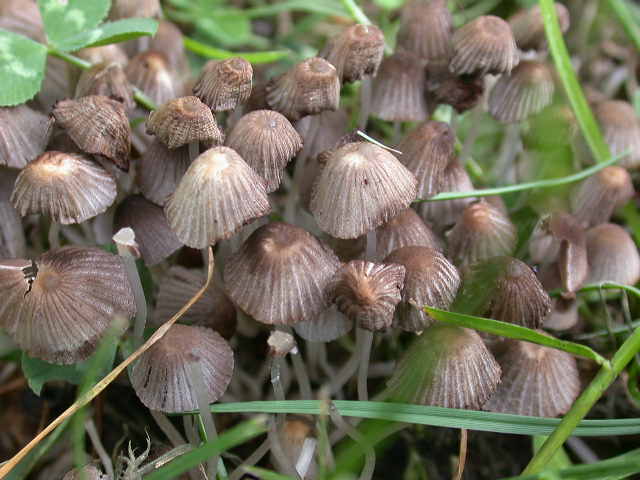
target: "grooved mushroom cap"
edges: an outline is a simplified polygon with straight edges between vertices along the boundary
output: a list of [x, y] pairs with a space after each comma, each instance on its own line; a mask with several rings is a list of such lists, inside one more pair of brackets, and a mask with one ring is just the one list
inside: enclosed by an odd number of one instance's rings
[[448, 256], [456, 265], [461, 266], [470, 264], [496, 256], [510, 255], [516, 247], [517, 237], [517, 230], [503, 211], [486, 201], [482, 200], [466, 207], [458, 221], [448, 235]]
[[183, 243], [194, 248], [203, 248], [233, 235], [240, 227], [254, 219], [269, 213], [270, 207], [263, 181], [242, 159], [235, 151], [227, 147], [216, 147], [206, 151], [195, 159], [180, 182], [175, 192], [164, 208], [171, 227]]
[[293, 122], [307, 115], [314, 115], [326, 110], [338, 110], [340, 95], [340, 82], [336, 68], [324, 59], [317, 57], [313, 57], [299, 63], [287, 72], [270, 82], [266, 86], [266, 101], [271, 108], [281, 113]]
[[251, 93], [253, 72], [251, 64], [243, 58], [235, 57], [219, 61], [213, 60], [208, 61], [203, 68], [193, 90], [194, 95], [199, 98], [215, 112], [232, 110], [241, 104], [247, 101]]
[[108, 476], [104, 474], [95, 466], [91, 464], [76, 468], [66, 473], [62, 480], [107, 480]]
[[236, 305], [261, 323], [279, 325], [291, 325], [301, 321], [315, 319], [328, 305], [327, 288], [340, 263], [331, 250], [303, 229], [285, 223], [273, 222], [258, 228], [245, 242], [239, 251], [232, 255], [224, 269], [224, 277], [227, 293]]
[[[437, 232], [442, 232], [456, 223], [467, 206], [476, 200], [472, 197], [451, 200], [432, 202], [421, 202], [416, 205], [416, 210], [425, 223], [432, 225]], [[466, 192], [473, 191], [474, 187], [465, 169], [455, 157], [453, 158], [442, 173], [440, 192]]]
[[551, 307], [551, 299], [540, 283], [535, 274], [529, 266], [520, 260], [510, 257], [494, 257], [472, 265], [465, 271], [463, 287], [455, 302], [457, 306], [461, 301], [467, 305], [476, 304], [477, 308], [471, 309], [474, 313], [498, 320], [531, 328], [539, 328]]
[[418, 180], [418, 190], [417, 194], [419, 198], [427, 198], [440, 192], [441, 188], [443, 172], [453, 157], [454, 153], [455, 134], [447, 123], [432, 121], [427, 121], [413, 130], [403, 139], [398, 148], [402, 153], [400, 160]]
[[455, 297], [460, 285], [460, 277], [456, 268], [439, 251], [427, 247], [411, 246], [400, 248], [391, 253], [384, 261], [385, 264], [399, 264], [404, 266], [406, 270], [401, 302], [397, 309], [398, 326], [406, 331], [418, 332], [423, 330], [435, 321], [420, 309], [423, 305], [443, 309], [448, 309]]
[[554, 417], [567, 412], [580, 392], [581, 387], [575, 358], [566, 352], [526, 342], [509, 340], [507, 350], [497, 358], [503, 370], [502, 381], [497, 390], [483, 407], [485, 410], [522, 415], [546, 417]]
[[520, 62], [510, 74], [501, 76], [491, 91], [488, 101], [489, 111], [494, 118], [503, 123], [514, 123], [522, 121], [530, 116], [538, 113], [551, 103], [555, 89], [553, 71], [547, 63], [534, 60]]
[[[546, 46], [546, 38], [543, 19], [540, 6], [536, 4], [528, 9], [520, 10], [509, 18], [508, 22], [512, 30], [517, 46], [522, 50], [541, 49]], [[561, 32], [565, 33], [568, 29], [570, 25], [570, 20], [569, 13], [566, 7], [560, 3], [556, 2], [555, 7], [560, 27]]]
[[417, 57], [413, 53], [401, 50], [397, 50], [394, 54], [383, 59], [377, 74], [374, 78], [372, 84], [372, 91], [369, 108], [372, 115], [384, 120], [397, 122], [404, 121], [425, 121], [428, 115], [428, 108], [425, 98], [425, 68], [424, 61]]
[[338, 271], [329, 288], [330, 295], [340, 311], [353, 321], [358, 323], [360, 327], [372, 331], [381, 330], [391, 327], [396, 305], [401, 301], [401, 291], [404, 283], [405, 269], [403, 265], [385, 265], [359, 260], [355, 260], [346, 264]]
[[225, 144], [237, 151], [240, 155], [266, 182], [267, 193], [279, 189], [282, 173], [287, 164], [302, 148], [302, 139], [291, 123], [284, 116], [277, 112], [269, 110], [258, 110], [249, 113], [240, 118], [228, 135]]
[[622, 167], [635, 169], [640, 167], [640, 120], [636, 114], [632, 105], [625, 101], [613, 100], [599, 102], [594, 108], [594, 112], [603, 132], [605, 139], [611, 150], [611, 154], [615, 156], [628, 152], [619, 163]]
[[225, 392], [231, 379], [234, 366], [233, 352], [227, 342], [215, 331], [202, 327], [174, 324], [163, 337], [142, 354], [133, 368], [131, 375], [131, 383], [143, 404], [150, 409], [169, 413], [190, 411], [198, 409], [197, 382], [193, 377], [201, 369], [208, 404], [217, 401]]
[[26, 2], [23, 0], [3, 0], [0, 4], [0, 28], [24, 35], [36, 41], [41, 42], [45, 41], [42, 18], [38, 6], [35, 2]]
[[451, 13], [448, 9], [446, 0], [414, 0], [406, 3], [402, 10], [400, 27], [398, 31], [397, 42], [398, 48], [413, 52], [421, 58], [430, 62], [447, 62], [452, 54], [452, 48], [451, 39], [453, 31], [453, 22]]
[[188, 96], [171, 100], [150, 113], [146, 125], [147, 133], [156, 135], [170, 150], [197, 141], [218, 144], [222, 143], [223, 136], [210, 109], [195, 96]]
[[105, 157], [113, 162], [121, 169], [127, 171], [129, 167], [129, 157], [131, 146], [131, 128], [123, 104], [104, 96], [92, 95], [73, 100], [63, 100], [56, 103], [52, 113], [57, 123], [62, 127], [77, 146], [84, 152]]
[[161, 16], [161, 6], [159, 0], [113, 0], [109, 17], [111, 20], [115, 20], [138, 17], [149, 18]]
[[155, 138], [139, 159], [136, 180], [142, 193], [145, 197], [158, 205], [163, 206], [167, 203], [169, 196], [174, 193], [180, 181], [191, 164], [188, 145], [174, 149], [168, 149], [159, 139]]
[[180, 88], [169, 65], [168, 61], [164, 53], [157, 51], [145, 51], [132, 58], [128, 63], [125, 70], [126, 75], [130, 82], [137, 87], [158, 105], [162, 105], [178, 96]]
[[85, 96], [98, 95], [105, 96], [122, 103], [127, 111], [131, 111], [135, 106], [132, 88], [125, 74], [122, 66], [118, 63], [114, 62], [110, 63], [105, 62], [96, 64], [81, 74], [75, 89], [75, 97], [80, 98]]
[[164, 213], [163, 209], [147, 200], [142, 195], [130, 195], [119, 204], [114, 219], [114, 230], [117, 231], [128, 226], [133, 230], [143, 258], [146, 264], [150, 266], [156, 265], [183, 246], [170, 227]]
[[37, 271], [29, 294], [27, 277], [32, 266], [30, 260], [0, 260], [0, 289], [5, 297], [0, 304], [0, 325], [22, 349], [30, 355], [56, 364], [71, 364], [85, 359], [93, 353], [105, 333], [116, 317], [122, 316], [128, 321], [135, 313], [134, 300], [122, 259], [101, 249], [89, 247], [65, 247], [44, 253], [36, 262]]
[[75, 55], [93, 65], [101, 63], [119, 63], [123, 68], [127, 65], [129, 60], [127, 55], [118, 44], [110, 44], [101, 46], [84, 48], [76, 52]]
[[441, 241], [438, 237], [423, 221], [412, 208], [407, 208], [386, 223], [379, 227], [376, 232], [377, 247], [376, 258], [381, 261], [393, 251], [399, 248], [407, 246], [423, 246], [433, 248], [438, 250], [442, 250], [442, 245]]
[[338, 35], [329, 39], [320, 56], [336, 67], [339, 79], [346, 84], [360, 80], [369, 75], [375, 76], [384, 54], [384, 34], [379, 28], [373, 25], [356, 24], [346, 28]]
[[102, 213], [113, 203], [116, 197], [116, 184], [114, 179], [103, 167], [81, 155], [51, 151], [45, 153], [27, 165], [18, 176], [11, 197], [11, 202], [21, 216], [32, 214], [42, 214], [50, 216], [55, 222], [63, 224], [81, 223]]
[[586, 283], [597, 283], [608, 281], [629, 285], [635, 285], [640, 278], [640, 256], [633, 240], [626, 230], [615, 224], [606, 223], [594, 227], [587, 231], [587, 254], [589, 265], [589, 273]]
[[[199, 290], [206, 281], [206, 277], [201, 270], [191, 270], [177, 265], [171, 267], [161, 279], [153, 319], [153, 323], [158, 326], [167, 321], [181, 309]], [[224, 338], [228, 339], [235, 333], [236, 325], [236, 313], [235, 308], [216, 281], [211, 281], [208, 288], [200, 299], [178, 320], [182, 323], [211, 328], [220, 334]]]
[[0, 165], [5, 165], [14, 168], [22, 168], [28, 163], [44, 152], [50, 136], [50, 123], [47, 116], [23, 104], [13, 107], [0, 107]]
[[394, 401], [453, 408], [479, 409], [497, 388], [500, 381], [501, 368], [480, 337], [474, 330], [436, 323], [427, 329], [415, 339], [396, 367], [393, 375], [388, 382], [388, 388]]
[[371, 143], [357, 142], [344, 145], [331, 154], [315, 183], [310, 204], [310, 209], [321, 229], [337, 238], [356, 238], [376, 228], [390, 219], [409, 206], [416, 196], [416, 181], [412, 174], [388, 151]]
[[519, 55], [511, 29], [508, 23], [496, 16], [488, 15], [481, 16], [459, 28], [454, 33], [452, 39], [454, 51], [454, 55], [449, 65], [449, 69], [454, 73], [459, 75], [468, 74], [496, 74], [509, 73], [519, 63]]
[[577, 305], [577, 301], [574, 299], [564, 299], [560, 297], [557, 297], [553, 299], [551, 311], [544, 321], [544, 326], [546, 329], [557, 330], [568, 330], [577, 324], [579, 317]]
[[618, 166], [608, 166], [581, 182], [571, 197], [572, 212], [577, 220], [581, 222], [586, 226], [592, 226], [608, 222], [615, 209], [624, 206], [635, 194], [631, 177], [626, 169]]

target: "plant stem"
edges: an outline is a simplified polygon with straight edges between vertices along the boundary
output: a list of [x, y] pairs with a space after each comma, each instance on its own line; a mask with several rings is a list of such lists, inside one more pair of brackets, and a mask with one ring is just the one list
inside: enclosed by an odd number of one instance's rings
[[522, 474], [533, 474], [542, 471], [560, 447], [561, 447], [577, 426], [610, 385], [640, 349], [640, 328], [637, 328], [618, 350], [611, 361], [609, 366], [604, 364], [594, 379], [573, 404], [573, 406], [526, 467]]
[[[70, 64], [75, 66], [83, 70], [86, 70], [92, 67], [92, 64], [80, 58], [65, 52], [63, 52], [51, 46], [48, 46], [48, 54], [52, 55], [65, 61]], [[137, 87], [133, 86], [133, 97], [139, 105], [149, 110], [157, 110], [157, 105], [141, 91]]]
[[342, 4], [354, 20], [358, 23], [368, 25], [373, 24], [366, 15], [358, 5], [355, 0], [341, 0]]
[[611, 158], [608, 146], [604, 140], [591, 110], [585, 98], [574, 70], [560, 28], [556, 12], [554, 0], [538, 0], [543, 18], [547, 41], [559, 75], [584, 136], [597, 163], [604, 162]]
[[625, 0], [608, 0], [608, 4], [620, 22], [626, 34], [634, 44], [636, 49], [640, 51], [640, 28], [634, 21], [633, 13], [631, 11]]

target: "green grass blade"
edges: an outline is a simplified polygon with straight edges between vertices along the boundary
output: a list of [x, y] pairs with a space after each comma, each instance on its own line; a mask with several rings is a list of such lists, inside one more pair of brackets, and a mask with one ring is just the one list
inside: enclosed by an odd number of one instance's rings
[[603, 138], [593, 114], [586, 100], [572, 65], [569, 54], [560, 29], [555, 7], [554, 0], [538, 0], [542, 12], [547, 40], [556, 68], [584, 136], [596, 161], [601, 162], [607, 161], [610, 157], [609, 149]]
[[424, 311], [432, 317], [442, 322], [468, 328], [479, 330], [487, 333], [530, 342], [565, 351], [574, 355], [579, 356], [593, 360], [600, 365], [608, 365], [608, 361], [592, 349], [584, 345], [562, 340], [539, 333], [534, 330], [524, 327], [500, 321], [469, 315], [447, 311], [425, 306]]
[[620, 22], [625, 32], [632, 42], [634, 43], [636, 50], [640, 51], [640, 27], [636, 22], [627, 1], [623, 0], [608, 0], [608, 4]]
[[273, 471], [258, 467], [246, 467], [245, 471], [263, 480], [295, 480], [294, 478], [289, 476], [277, 473]]
[[207, 58], [216, 59], [225, 59], [235, 57], [241, 57], [254, 64], [269, 63], [273, 62], [285, 57], [291, 53], [287, 50], [281, 50], [258, 52], [233, 52], [226, 50], [215, 48], [188, 37], [184, 37], [184, 42], [185, 48], [197, 54]]
[[[341, 401], [337, 400], [333, 402], [342, 416], [362, 418], [445, 427], [524, 435], [549, 435], [559, 423], [560, 419], [534, 417], [479, 411], [386, 402]], [[323, 406], [321, 401], [312, 400], [296, 401], [262, 401], [219, 404], [210, 405], [213, 413], [286, 413], [308, 415], [321, 415]], [[640, 418], [629, 418], [627, 419], [601, 420], [583, 420], [572, 434], [578, 436], [604, 436], [640, 434]]]
[[223, 452], [247, 441], [267, 431], [265, 418], [256, 418], [236, 426], [220, 435], [215, 439], [205, 443], [201, 446], [181, 456], [150, 474], [145, 476], [145, 480], [167, 480], [176, 478], [183, 473], [191, 469], [214, 455], [218, 455]]

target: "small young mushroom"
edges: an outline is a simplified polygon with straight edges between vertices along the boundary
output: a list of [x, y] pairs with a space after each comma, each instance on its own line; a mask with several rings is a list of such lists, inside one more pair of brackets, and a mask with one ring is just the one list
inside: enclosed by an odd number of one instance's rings
[[43, 153], [49, 140], [50, 132], [50, 123], [47, 116], [23, 104], [13, 107], [0, 107], [0, 165], [5, 165], [14, 168], [23, 168], [28, 163]]
[[400, 25], [397, 38], [397, 48], [413, 52], [422, 59], [426, 60], [429, 64], [436, 63], [447, 64], [453, 53], [452, 45], [453, 21], [452, 16], [447, 6], [447, 0], [409, 0], [402, 9]]
[[413, 209], [407, 208], [390, 220], [376, 229], [377, 245], [376, 259], [381, 261], [393, 251], [399, 248], [407, 246], [423, 246], [441, 250], [443, 246], [441, 240], [417, 214]]
[[636, 114], [634, 107], [630, 103], [620, 100], [608, 100], [596, 104], [594, 108], [594, 113], [603, 131], [605, 139], [611, 150], [612, 156], [625, 154], [619, 165], [631, 169], [637, 169], [640, 165], [640, 119]]
[[640, 278], [640, 255], [634, 241], [626, 230], [616, 224], [606, 223], [592, 228], [587, 231], [587, 255], [589, 266], [589, 274], [585, 283], [615, 282], [626, 285], [635, 285]]
[[[546, 37], [542, 13], [539, 5], [535, 3], [532, 7], [518, 11], [507, 20], [513, 32], [514, 38], [519, 49], [524, 51], [529, 50], [540, 50], [546, 48]], [[556, 1], [555, 8], [558, 19], [561, 32], [564, 33], [569, 29], [570, 23], [569, 10], [562, 4]]]
[[131, 59], [127, 65], [125, 71], [128, 80], [158, 105], [162, 105], [177, 97], [180, 91], [180, 87], [179, 83], [175, 78], [174, 73], [166, 57], [161, 51], [150, 50], [141, 53]]
[[210, 60], [204, 66], [193, 88], [193, 94], [210, 107], [212, 111], [217, 112], [232, 110], [249, 99], [252, 86], [253, 70], [250, 63], [243, 58], [236, 57], [223, 60]]
[[94, 95], [98, 95], [105, 96], [122, 103], [125, 107], [126, 111], [132, 111], [135, 106], [133, 95], [132, 87], [125, 75], [122, 65], [115, 62], [109, 63], [105, 62], [96, 64], [81, 74], [75, 89], [75, 98], [79, 98]]

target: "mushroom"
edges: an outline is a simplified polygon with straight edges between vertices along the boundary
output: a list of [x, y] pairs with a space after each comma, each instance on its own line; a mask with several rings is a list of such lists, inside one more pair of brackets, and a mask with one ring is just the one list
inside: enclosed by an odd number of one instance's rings
[[234, 57], [223, 60], [210, 60], [204, 66], [193, 88], [193, 94], [199, 98], [215, 112], [233, 110], [239, 105], [247, 101], [251, 93], [253, 72], [251, 65], [246, 59]]
[[14, 168], [23, 168], [31, 161], [43, 153], [49, 140], [50, 132], [50, 124], [47, 116], [30, 108], [26, 105], [20, 105], [13, 107], [0, 107], [0, 164]]

